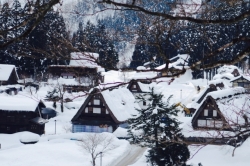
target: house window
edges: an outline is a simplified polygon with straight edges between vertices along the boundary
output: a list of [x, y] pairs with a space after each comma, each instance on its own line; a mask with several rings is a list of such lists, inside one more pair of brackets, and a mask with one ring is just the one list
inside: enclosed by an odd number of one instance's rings
[[214, 127], [214, 120], [207, 120], [207, 127]]
[[100, 114], [101, 114], [101, 108], [93, 108], [93, 113]]
[[238, 86], [243, 87], [244, 87], [244, 83], [242, 82], [238, 82]]
[[85, 108], [85, 113], [88, 113], [88, 107]]
[[143, 106], [146, 106], [146, 101], [143, 101]]
[[198, 120], [198, 127], [206, 127], [206, 120]]
[[136, 85], [133, 85], [133, 88], [136, 88]]
[[91, 102], [89, 102], [89, 105], [91, 105]]
[[100, 105], [100, 100], [96, 99], [94, 101], [94, 105]]
[[204, 112], [204, 116], [208, 116], [208, 109], [205, 109]]
[[222, 128], [223, 126], [223, 122], [221, 121], [215, 121], [215, 127], [218, 128]]
[[217, 111], [215, 110], [213, 110], [213, 117], [217, 117]]
[[106, 108], [106, 114], [109, 114], [108, 110]]

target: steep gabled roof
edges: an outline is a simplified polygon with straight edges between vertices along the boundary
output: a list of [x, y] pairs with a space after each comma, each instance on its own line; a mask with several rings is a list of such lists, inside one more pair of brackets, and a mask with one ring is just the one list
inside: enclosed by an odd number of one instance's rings
[[98, 73], [99, 72], [104, 71], [104, 68], [103, 68], [96, 63], [98, 61], [99, 55], [100, 54], [88, 52], [80, 53], [82, 52], [73, 52], [69, 55], [71, 55], [71, 59], [69, 65], [70, 66], [75, 66], [91, 68], [97, 68]]
[[11, 95], [1, 94], [0, 97], [0, 110], [17, 111], [29, 111], [33, 112], [37, 110], [36, 109], [41, 101], [36, 100], [38, 99], [34, 99], [30, 96], [26, 96], [28, 97], [21, 95]]
[[18, 80], [18, 76], [15, 69], [15, 65], [1, 64], [0, 65], [0, 81], [6, 81], [8, 80], [10, 76], [13, 71], [13, 69], [15, 73]]
[[131, 80], [128, 85], [127, 87], [129, 90], [132, 86], [132, 85], [136, 84], [137, 85], [139, 89], [138, 93], [146, 93], [150, 92], [150, 88], [154, 87], [152, 86], [154, 85], [150, 85], [154, 83], [149, 84], [141, 83], [140, 81], [132, 80]]
[[219, 91], [216, 91], [208, 93], [206, 97], [199, 106], [193, 117], [192, 121], [196, 120], [196, 119], [202, 110], [200, 109], [207, 100], [211, 99], [217, 107], [218, 108], [220, 113], [223, 117], [228, 123], [231, 126], [235, 125], [236, 123], [241, 125], [246, 123], [245, 122], [245, 115], [249, 120], [250, 116], [250, 96], [247, 94], [245, 94], [245, 89], [240, 87], [236, 87], [238, 88], [232, 88]]
[[[178, 55], [170, 59], [170, 62], [168, 68], [172, 68], [179, 69], [181, 70], [184, 66], [184, 68], [189, 68], [188, 65], [189, 60], [190, 56], [191, 55], [185, 54], [178, 54]], [[160, 70], [165, 68], [166, 66], [166, 64], [164, 64], [162, 65], [157, 67], [154, 69]]]
[[[121, 87], [116, 89], [111, 90], [107, 90], [100, 92], [102, 102], [104, 102], [104, 104], [109, 113], [113, 119], [116, 123], [121, 123], [127, 120], [133, 116], [133, 115], [137, 115], [137, 113], [136, 109], [140, 109], [139, 104], [135, 103], [135, 99], [131, 92], [126, 88], [125, 87]], [[95, 88], [85, 101], [81, 107], [71, 121], [75, 121], [80, 116], [91, 99], [96, 92], [97, 91]]]
[[[214, 107], [218, 112], [218, 114], [223, 115], [222, 114], [220, 110], [221, 109], [219, 109], [215, 99], [210, 96], [207, 96], [205, 100], [204, 99], [200, 106], [197, 110], [192, 118], [192, 122], [193, 124], [195, 120], [196, 121], [198, 117], [203, 110], [199, 108], [206, 106], [204, 105], [206, 105], [208, 100], [212, 100], [211, 101], [215, 107]], [[226, 122], [225, 118], [222, 116], [222, 118], [224, 121], [225, 122]]]
[[124, 87], [120, 87], [120, 88], [112, 90], [113, 91], [108, 90], [101, 92], [102, 95], [107, 105], [114, 115], [119, 122], [120, 120], [120, 122], [128, 120], [130, 117], [131, 119], [133, 115], [137, 115], [137, 113], [136, 109], [140, 109], [139, 105], [135, 102], [135, 99], [133, 95], [128, 89]]
[[230, 82], [232, 82], [236, 81], [240, 79], [244, 79], [248, 81], [250, 81], [250, 78], [242, 75], [242, 76], [237, 77], [233, 79], [232, 78]]

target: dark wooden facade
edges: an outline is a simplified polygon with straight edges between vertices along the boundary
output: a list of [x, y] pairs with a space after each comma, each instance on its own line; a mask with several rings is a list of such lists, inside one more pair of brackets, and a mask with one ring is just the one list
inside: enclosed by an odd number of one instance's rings
[[40, 111], [42, 107], [46, 107], [45, 106], [43, 103], [39, 103], [35, 111], [28, 111], [22, 110], [24, 111], [3, 110], [0, 110], [0, 133], [5, 133], [10, 134], [23, 131], [29, 131], [35, 133], [40, 134], [40, 135], [44, 133], [45, 124], [37, 121], [35, 118], [40, 117], [39, 109]]
[[67, 91], [69, 93], [76, 92], [80, 92], [80, 91], [84, 92], [89, 91], [91, 87], [87, 86], [89, 87], [85, 86], [77, 85], [63, 85], [63, 91]]
[[232, 81], [231, 80], [233, 87], [242, 87], [248, 90], [250, 90], [250, 81], [242, 76], [238, 78]]
[[[83, 104], [71, 121], [73, 125], [73, 132], [82, 132], [75, 129], [76, 126], [92, 126], [98, 128], [106, 128], [111, 127], [113, 131], [109, 130], [111, 132], [112, 132], [116, 130], [119, 125], [119, 124], [124, 123], [118, 121], [106, 103], [101, 93], [97, 94], [93, 92], [88, 97]], [[86, 131], [89, 132], [96, 132], [94, 131]], [[97, 132], [100, 131], [104, 131], [102, 130], [98, 130]], [[84, 131], [85, 130], [81, 131], [84, 132]]]
[[18, 82], [18, 77], [14, 67], [12, 71], [13, 72], [11, 72], [9, 77], [8, 80], [0, 80], [0, 85], [11, 85], [19, 83]]
[[77, 77], [93, 75], [97, 74], [97, 68], [91, 68], [76, 66], [57, 65], [53, 66], [49, 66], [49, 70], [48, 68], [49, 73], [53, 76], [63, 77], [64, 76], [69, 76], [71, 78], [72, 75], [72, 78], [77, 78]]
[[238, 70], [239, 69], [234, 69], [232, 73], [230, 73], [234, 75], [234, 77], [236, 77], [240, 76], [240, 74]]
[[206, 99], [198, 109], [192, 120], [192, 125], [194, 129], [199, 129], [203, 128], [210, 129], [217, 129], [230, 130], [226, 121], [224, 117], [218, 107], [215, 100], [210, 96], [209, 95]]
[[133, 80], [131, 81], [130, 82], [127, 87], [132, 93], [143, 93], [138, 83], [138, 81]]

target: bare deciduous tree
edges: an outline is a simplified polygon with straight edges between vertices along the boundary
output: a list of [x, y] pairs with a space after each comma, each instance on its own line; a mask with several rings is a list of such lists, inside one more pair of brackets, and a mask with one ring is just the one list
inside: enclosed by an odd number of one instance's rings
[[92, 162], [91, 160], [91, 162], [93, 166], [96, 166], [96, 159], [101, 155], [111, 150], [116, 148], [117, 147], [113, 144], [114, 137], [110, 135], [108, 135], [104, 133], [89, 133], [85, 135], [84, 136], [80, 141], [79, 139], [78, 145], [85, 151], [91, 155]]

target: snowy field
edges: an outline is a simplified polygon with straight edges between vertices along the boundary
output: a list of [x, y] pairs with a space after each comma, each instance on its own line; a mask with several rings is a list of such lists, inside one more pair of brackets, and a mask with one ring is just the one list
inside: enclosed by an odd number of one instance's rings
[[[5, 134], [0, 134], [0, 140], [2, 147], [0, 151], [0, 156], [1, 166], [45, 166], [43, 165], [50, 166], [83, 166], [91, 166], [91, 158], [90, 154], [85, 151], [79, 146], [79, 142], [74, 139], [80, 139], [85, 137], [86, 133], [74, 134], [65, 134], [49, 135], [41, 136], [39, 142], [35, 144], [23, 145], [25, 144], [20, 143], [20, 138], [25, 132], [20, 133], [12, 134], [11, 135]], [[103, 154], [102, 160], [103, 166], [112, 164], [111, 163], [115, 160], [123, 155], [126, 151], [129, 146], [128, 142], [123, 140], [119, 140], [115, 137], [111, 145], [116, 147], [114, 149]], [[100, 158], [97, 158], [96, 163], [100, 166]], [[114, 136], [108, 133], [104, 133], [108, 136]]]
[[[65, 166], [91, 166], [91, 155], [81, 148], [77, 140], [85, 138], [87, 133], [79, 133], [75, 134], [71, 133], [71, 120], [87, 97], [83, 93], [75, 94], [65, 94], [65, 96], [74, 98], [73, 102], [64, 104], [64, 112], [60, 112], [60, 105], [58, 102], [56, 110], [59, 114], [55, 117], [50, 119], [45, 128], [45, 134], [41, 136], [36, 144], [23, 145], [20, 141], [27, 132], [23, 132], [14, 134], [0, 134], [0, 142], [1, 146], [0, 153], [0, 166]], [[230, 146], [222, 146], [208, 145], [204, 147], [190, 146], [191, 158], [186, 162], [191, 165], [196, 166], [200, 163], [204, 166], [249, 166], [250, 161], [249, 157], [250, 151], [250, 140], [248, 139], [243, 144], [243, 145], [236, 149], [232, 158], [234, 148]], [[169, 85], [169, 79], [157, 80], [160, 82], [154, 83], [155, 91], [164, 93], [166, 100], [168, 96], [173, 95], [171, 102], [173, 103], [180, 102], [186, 104], [192, 101], [197, 94], [198, 93], [196, 89], [198, 85], [203, 89], [207, 84], [207, 80], [192, 80], [189, 72], [181, 77], [176, 79]], [[130, 148], [129, 142], [125, 140], [120, 140], [116, 138], [114, 134], [104, 133], [108, 136], [114, 137], [112, 144], [115, 148], [105, 153], [102, 159], [102, 166], [111, 166], [115, 161], [120, 160], [123, 156], [127, 155]], [[40, 87], [39, 91], [32, 89], [27, 89], [19, 94], [27, 97], [32, 90], [32, 96], [37, 99], [43, 99], [52, 87], [48, 85]], [[129, 78], [133, 76], [128, 74], [124, 75], [118, 72], [111, 71], [106, 73], [106, 77], [105, 83], [124, 81], [124, 77], [129, 80]], [[147, 154], [147, 150], [142, 157], [135, 163], [130, 166], [147, 166], [145, 155]], [[181, 114], [179, 114], [179, 120], [183, 122], [188, 121], [188, 118]], [[52, 107], [52, 102], [45, 102], [47, 107]], [[100, 158], [97, 158], [96, 162], [97, 166], [100, 166]], [[181, 127], [185, 124], [184, 122]]]

